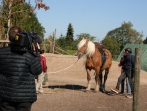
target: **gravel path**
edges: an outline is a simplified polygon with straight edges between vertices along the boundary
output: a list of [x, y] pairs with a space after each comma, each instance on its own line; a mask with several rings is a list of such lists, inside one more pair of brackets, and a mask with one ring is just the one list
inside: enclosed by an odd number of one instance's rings
[[[84, 66], [83, 59], [80, 60], [74, 65], [68, 69], [65, 70], [57, 73], [51, 73], [49, 72], [54, 72], [62, 70], [68, 67], [73, 64], [77, 61], [77, 57], [75, 56], [59, 55], [50, 54], [46, 54], [48, 69], [49, 86], [46, 88], [44, 88], [44, 94], [39, 94], [38, 96], [38, 100], [33, 104], [32, 109], [31, 111], [131, 111], [132, 109], [132, 105], [133, 99], [129, 99], [125, 97], [125, 93], [124, 95], [119, 95], [113, 94], [110, 92], [110, 88], [114, 88], [116, 84], [118, 76], [120, 75], [120, 69], [118, 66], [118, 62], [113, 61], [108, 78], [106, 84], [106, 89], [107, 93], [95, 92], [93, 90], [86, 92], [85, 91], [86, 86], [87, 82], [86, 78], [86, 72], [84, 68]], [[146, 96], [147, 88], [147, 76], [146, 72], [142, 71], [141, 70], [140, 85], [140, 111], [146, 111], [147, 107], [147, 94]], [[95, 86], [95, 84], [93, 72], [91, 73], [92, 77], [92, 81], [91, 84], [93, 89]]]

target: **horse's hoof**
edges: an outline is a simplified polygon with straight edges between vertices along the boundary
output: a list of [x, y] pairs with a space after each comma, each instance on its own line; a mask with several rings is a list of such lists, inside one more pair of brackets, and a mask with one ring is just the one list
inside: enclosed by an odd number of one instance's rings
[[103, 89], [99, 89], [100, 92], [105, 93], [105, 90]]
[[105, 93], [105, 90], [100, 91], [103, 93]]
[[90, 91], [91, 89], [90, 88], [86, 88], [85, 90]]

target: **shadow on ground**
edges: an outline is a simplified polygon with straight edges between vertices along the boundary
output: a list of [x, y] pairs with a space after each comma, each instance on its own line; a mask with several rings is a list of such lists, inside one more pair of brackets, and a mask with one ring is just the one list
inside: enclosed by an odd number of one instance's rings
[[114, 92], [109, 90], [110, 91], [106, 90], [105, 93], [107, 95], [111, 96], [118, 95], [118, 94]]
[[[84, 92], [93, 92], [97, 93], [97, 91], [95, 91], [92, 87], [90, 91], [87, 91], [85, 86], [77, 85], [67, 84], [65, 85], [52, 85], [48, 86], [48, 88], [53, 89], [62, 89], [75, 90], [80, 90]], [[111, 91], [107, 91], [107, 90], [103, 93], [107, 95], [112, 96], [113, 96], [117, 94]], [[98, 90], [98, 92], [99, 92], [99, 91]]]
[[52, 89], [59, 88], [64, 89], [75, 90], [79, 90], [86, 89], [86, 87], [85, 86], [77, 85], [65, 84], [67, 85], [51, 85], [47, 87]]

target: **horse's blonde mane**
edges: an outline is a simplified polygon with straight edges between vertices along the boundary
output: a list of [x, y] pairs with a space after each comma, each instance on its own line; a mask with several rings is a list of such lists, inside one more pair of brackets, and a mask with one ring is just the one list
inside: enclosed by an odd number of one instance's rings
[[[86, 54], [85, 55], [89, 57], [91, 57], [95, 51], [95, 44], [91, 41], [89, 39], [87, 46]], [[85, 39], [83, 39], [78, 43], [77, 48], [78, 46], [78, 50], [85, 44], [87, 40]]]

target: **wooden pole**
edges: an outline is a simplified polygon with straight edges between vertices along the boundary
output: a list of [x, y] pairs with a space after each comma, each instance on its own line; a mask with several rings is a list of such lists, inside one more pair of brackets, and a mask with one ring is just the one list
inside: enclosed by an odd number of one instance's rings
[[133, 98], [133, 109], [132, 107], [133, 111], [139, 111], [139, 101], [140, 93], [139, 95], [140, 87], [140, 72], [141, 58], [141, 48], [135, 48], [135, 66], [134, 79], [134, 83]]
[[56, 33], [56, 28], [53, 36], [53, 54], [55, 51], [55, 45]]

